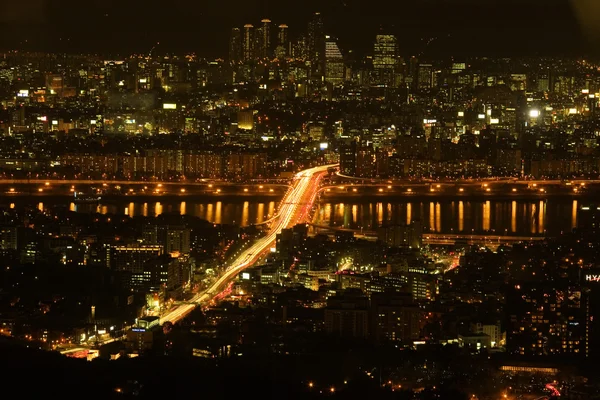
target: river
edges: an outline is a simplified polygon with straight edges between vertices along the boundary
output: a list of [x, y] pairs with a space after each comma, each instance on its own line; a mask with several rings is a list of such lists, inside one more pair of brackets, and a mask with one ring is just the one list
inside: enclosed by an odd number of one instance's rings
[[[500, 234], [544, 234], [555, 235], [563, 231], [568, 231], [577, 226], [578, 210], [584, 200], [572, 200], [563, 198], [544, 201], [514, 200], [465, 201], [461, 200], [448, 200], [440, 201], [430, 200], [407, 202], [399, 201], [331, 203], [323, 202], [319, 204], [313, 220], [315, 224], [356, 229], [372, 230], [379, 225], [399, 223], [408, 223], [414, 220], [420, 220], [424, 229], [432, 232], [447, 233], [494, 231]], [[133, 216], [154, 216], [164, 213], [178, 213], [196, 216], [215, 223], [248, 225], [265, 221], [275, 214], [277, 206], [275, 201], [256, 202], [250, 201], [174, 201], [157, 202], [122, 202], [116, 201], [97, 205], [69, 203], [69, 209], [78, 212], [98, 212], [104, 214], [117, 214]], [[37, 205], [41, 209], [62, 204], [45, 199]]]

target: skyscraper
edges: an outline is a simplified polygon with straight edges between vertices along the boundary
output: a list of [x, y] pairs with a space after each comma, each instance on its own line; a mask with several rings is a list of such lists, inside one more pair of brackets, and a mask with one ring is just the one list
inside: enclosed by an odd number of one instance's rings
[[261, 46], [259, 56], [262, 59], [266, 59], [270, 58], [271, 54], [271, 20], [267, 19], [260, 20], [262, 24], [261, 31], [261, 37], [262, 35]]
[[245, 62], [250, 61], [254, 58], [254, 26], [251, 24], [245, 24], [244, 27], [244, 31], [242, 47], [243, 51], [243, 59]]
[[313, 17], [308, 26], [308, 55], [312, 65], [312, 70], [314, 75], [320, 76], [324, 75], [325, 69], [325, 39], [323, 19], [320, 13], [316, 12]]
[[230, 40], [229, 55], [229, 60], [231, 64], [235, 64], [239, 63], [242, 59], [242, 39], [241, 32], [239, 28], [233, 28], [231, 34]]
[[420, 63], [418, 69], [418, 89], [425, 91], [430, 90], [434, 86], [433, 73], [433, 65], [425, 63]]
[[325, 54], [326, 58], [325, 79], [326, 81], [335, 85], [341, 84], [344, 80], [345, 68], [343, 57], [335, 39], [329, 36], [326, 36], [326, 43]]
[[264, 45], [263, 47], [264, 38], [263, 31], [263, 27], [261, 26], [257, 28], [256, 29], [254, 33], [254, 50], [253, 59], [258, 60], [264, 59], [263, 55]]
[[374, 47], [373, 67], [374, 67], [377, 84], [389, 87], [395, 87], [395, 78], [398, 56], [398, 48], [396, 35], [377, 35]]
[[286, 58], [288, 55], [289, 42], [288, 37], [288, 26], [285, 24], [280, 24], [277, 37], [277, 46], [275, 52], [276, 56], [281, 59]]

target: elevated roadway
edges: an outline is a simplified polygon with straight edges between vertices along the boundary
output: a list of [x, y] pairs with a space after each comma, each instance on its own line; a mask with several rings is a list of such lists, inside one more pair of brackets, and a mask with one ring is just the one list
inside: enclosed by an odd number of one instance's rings
[[241, 272], [245, 269], [252, 266], [260, 260], [262, 256], [274, 246], [276, 237], [283, 229], [305, 222], [310, 215], [319, 186], [320, 181], [329, 169], [337, 165], [326, 165], [305, 170], [295, 175], [291, 186], [286, 193], [281, 203], [276, 217], [272, 221], [272, 226], [266, 235], [259, 239], [236, 259], [231, 264], [210, 287], [194, 296], [188, 304], [179, 304], [161, 317], [161, 324], [168, 321], [177, 322], [191, 312], [197, 304], [204, 304], [210, 301], [217, 295]]

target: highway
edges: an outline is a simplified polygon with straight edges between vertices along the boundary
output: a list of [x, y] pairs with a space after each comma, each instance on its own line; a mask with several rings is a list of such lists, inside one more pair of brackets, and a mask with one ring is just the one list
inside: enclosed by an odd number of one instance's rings
[[327, 174], [328, 169], [337, 165], [327, 165], [304, 170], [295, 175], [291, 186], [286, 193], [280, 204], [277, 218], [273, 220], [271, 229], [266, 235], [258, 240], [251, 246], [240, 254], [212, 285], [207, 289], [197, 294], [186, 304], [178, 305], [162, 316], [160, 323], [162, 324], [168, 321], [175, 323], [184, 317], [195, 308], [196, 304], [204, 304], [210, 301], [232, 281], [243, 270], [254, 265], [259, 259], [275, 245], [276, 237], [282, 230], [300, 223], [306, 222], [306, 218], [310, 216], [311, 210], [318, 191], [320, 179]]

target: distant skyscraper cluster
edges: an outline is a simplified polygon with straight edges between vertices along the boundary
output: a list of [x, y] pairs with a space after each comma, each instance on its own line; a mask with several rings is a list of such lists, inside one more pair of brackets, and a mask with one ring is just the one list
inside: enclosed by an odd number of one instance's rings
[[[229, 61], [234, 70], [235, 80], [239, 81], [257, 79], [265, 75], [264, 66], [268, 69], [270, 76], [278, 76], [285, 79], [292, 75], [298, 84], [304, 79], [313, 82], [325, 82], [334, 86], [338, 86], [353, 79], [363, 71], [367, 65], [352, 58], [348, 53], [344, 53], [340, 47], [338, 39], [326, 32], [324, 19], [321, 13], [315, 12], [308, 22], [306, 28], [292, 40], [286, 24], [274, 25], [270, 19], [264, 18], [257, 24], [249, 23], [240, 28], [235, 26], [231, 32], [229, 54]], [[361, 76], [360, 80], [365, 83], [381, 87], [395, 88], [408, 86], [415, 89], [430, 89], [433, 70], [417, 63], [415, 58], [408, 67], [399, 55], [398, 40], [396, 36], [382, 31], [375, 38], [371, 60], [368, 67], [373, 72], [365, 76]], [[274, 62], [276, 67], [270, 67]]]
[[288, 26], [284, 24], [278, 26], [276, 32], [276, 37], [274, 38], [274, 31], [272, 28], [272, 20], [265, 18], [260, 21], [260, 25], [256, 26], [253, 24], [245, 24], [242, 29], [236, 27], [232, 29], [230, 40], [229, 59], [232, 64], [270, 60], [274, 58], [284, 58], [289, 55], [288, 30]]
[[242, 28], [234, 27], [231, 32], [229, 50], [229, 61], [233, 66], [249, 65], [274, 61], [281, 62], [293, 59], [302, 61], [308, 68], [310, 77], [326, 77], [328, 58], [333, 63], [329, 72], [336, 71], [331, 78], [337, 83], [341, 83], [344, 76], [344, 69], [343, 56], [336, 43], [332, 38], [326, 36], [324, 27], [323, 16], [317, 12], [311, 18], [304, 33], [300, 34], [296, 40], [292, 42], [289, 36], [289, 27], [285, 24], [274, 25], [270, 19], [262, 19], [259, 24], [247, 23]]

